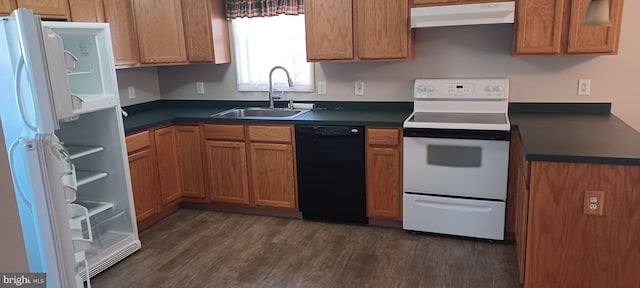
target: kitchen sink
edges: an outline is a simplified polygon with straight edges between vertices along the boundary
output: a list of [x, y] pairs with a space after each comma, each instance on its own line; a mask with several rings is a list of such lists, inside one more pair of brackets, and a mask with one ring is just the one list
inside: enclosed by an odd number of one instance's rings
[[253, 119], [290, 119], [300, 115], [309, 111], [310, 110], [293, 109], [279, 108], [251, 107], [249, 108], [235, 108], [231, 109], [215, 114], [211, 115], [211, 117], [218, 118]]

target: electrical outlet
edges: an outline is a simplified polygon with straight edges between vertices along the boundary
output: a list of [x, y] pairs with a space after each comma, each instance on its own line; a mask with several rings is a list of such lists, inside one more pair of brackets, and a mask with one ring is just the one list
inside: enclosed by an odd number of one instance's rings
[[205, 94], [203, 82], [196, 82], [196, 91], [198, 95], [203, 95]]
[[605, 193], [604, 191], [590, 190], [586, 190], [584, 197], [584, 204], [583, 213], [586, 215], [603, 216], [604, 199]]
[[128, 95], [129, 99], [133, 99], [136, 98], [135, 91], [135, 87], [131, 86], [128, 86], [127, 91], [128, 89]]
[[578, 85], [578, 95], [581, 96], [587, 96], [591, 94], [590, 92], [591, 90], [591, 79], [580, 79]]
[[355, 82], [355, 86], [354, 93], [356, 96], [363, 96], [364, 94], [364, 82], [359, 80]]
[[326, 81], [318, 81], [317, 84], [317, 94], [320, 95], [326, 95], [327, 91], [325, 90], [327, 89], [326, 85]]

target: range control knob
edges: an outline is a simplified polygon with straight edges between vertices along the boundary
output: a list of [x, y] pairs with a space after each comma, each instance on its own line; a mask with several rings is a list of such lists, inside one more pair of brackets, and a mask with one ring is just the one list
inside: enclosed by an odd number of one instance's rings
[[488, 92], [490, 92], [494, 91], [494, 87], [490, 85], [489, 85], [485, 87], [485, 90]]
[[496, 85], [494, 89], [496, 90], [494, 91], [501, 92], [503, 91], [503, 87], [500, 85]]
[[418, 86], [417, 89], [418, 91], [423, 93], [427, 91], [427, 87], [422, 85]]
[[433, 92], [435, 91], [435, 87], [431, 85], [430, 85], [426, 87], [427, 91], [429, 92]]

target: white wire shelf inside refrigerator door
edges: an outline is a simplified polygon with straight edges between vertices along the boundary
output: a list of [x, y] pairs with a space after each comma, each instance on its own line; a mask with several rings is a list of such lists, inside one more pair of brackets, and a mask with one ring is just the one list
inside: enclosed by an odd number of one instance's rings
[[72, 97], [74, 96], [80, 99], [79, 108], [74, 104], [75, 109], [74, 110], [74, 114], [82, 114], [95, 111], [101, 110], [119, 105], [119, 99], [113, 94], [84, 94], [72, 93]]
[[107, 177], [109, 173], [103, 172], [90, 171], [82, 170], [76, 170], [77, 186], [79, 187], [96, 181]]
[[[79, 200], [72, 203], [83, 206], [88, 209], [88, 216], [91, 217], [98, 214], [113, 208], [114, 204], [113, 203], [105, 202], [89, 201]], [[78, 222], [83, 220], [86, 218], [85, 215], [79, 215], [70, 219], [73, 222]]]
[[64, 145], [65, 149], [66, 148], [70, 155], [70, 159], [73, 160], [93, 154], [103, 151], [104, 151], [104, 147], [96, 146], [71, 145]]

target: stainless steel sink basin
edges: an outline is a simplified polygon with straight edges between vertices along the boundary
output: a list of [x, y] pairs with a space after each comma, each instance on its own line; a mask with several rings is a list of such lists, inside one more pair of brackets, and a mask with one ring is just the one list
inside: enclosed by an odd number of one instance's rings
[[218, 118], [225, 118], [248, 119], [290, 119], [309, 111], [309, 110], [290, 109], [278, 108], [251, 107], [249, 108], [235, 108], [231, 109], [215, 114], [211, 115], [211, 117]]

